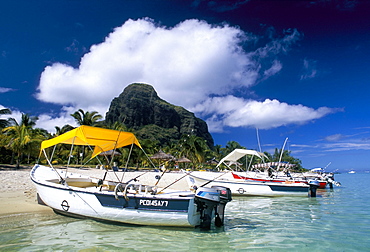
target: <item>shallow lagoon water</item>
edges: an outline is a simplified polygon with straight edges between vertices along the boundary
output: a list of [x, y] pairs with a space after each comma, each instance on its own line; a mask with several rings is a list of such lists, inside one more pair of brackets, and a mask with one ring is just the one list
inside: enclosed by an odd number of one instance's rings
[[0, 251], [212, 251], [216, 250], [225, 251], [241, 251], [245, 250], [268, 251], [370, 251], [370, 197], [368, 193], [370, 188], [370, 174], [340, 174], [335, 177], [344, 186], [323, 190], [319, 190], [317, 198], [295, 197], [278, 197], [274, 198], [260, 197], [234, 197], [226, 208], [225, 224], [223, 228], [212, 227], [212, 231], [202, 231], [198, 229], [120, 225], [98, 222], [86, 219], [76, 219], [55, 214], [51, 212], [34, 213], [0, 216]]

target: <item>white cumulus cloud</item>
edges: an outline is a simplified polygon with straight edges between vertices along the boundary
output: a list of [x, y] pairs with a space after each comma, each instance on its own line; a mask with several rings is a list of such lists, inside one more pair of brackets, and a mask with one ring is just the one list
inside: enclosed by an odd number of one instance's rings
[[337, 111], [338, 110], [325, 107], [321, 107], [317, 109], [310, 108], [302, 105], [290, 105], [275, 99], [273, 100], [267, 99], [263, 102], [234, 97], [235, 96], [228, 96], [226, 97], [217, 97], [211, 98], [193, 108], [193, 111], [200, 113], [205, 117], [208, 117], [207, 121], [213, 132], [222, 132], [224, 126], [235, 127], [250, 127], [262, 129], [269, 129], [291, 124], [303, 124], [313, 120], [318, 119], [329, 114]]
[[228, 26], [213, 26], [205, 22], [197, 20], [187, 20], [172, 28], [157, 26], [152, 20], [146, 19], [136, 20], [129, 20], [112, 32], [103, 43], [92, 46], [89, 53], [84, 55], [77, 69], [67, 65], [59, 63], [46, 67], [41, 77], [37, 95], [38, 100], [92, 110], [96, 110], [104, 115], [112, 99], [120, 94], [127, 85], [137, 81], [153, 85], [162, 98], [182, 106], [187, 107], [202, 101], [210, 94], [224, 95], [235, 86], [243, 86], [247, 87], [254, 84], [258, 75], [256, 63], [239, 45], [242, 41], [248, 40], [244, 32], [236, 28]]
[[60, 62], [47, 66], [42, 73], [36, 96], [40, 101], [59, 104], [69, 108], [56, 116], [40, 115], [39, 125], [51, 125], [51, 123], [65, 123], [52, 126], [62, 126], [70, 121], [69, 114], [80, 109], [87, 111], [97, 111], [104, 116], [113, 98], [118, 96], [126, 86], [132, 83], [147, 83], [153, 85], [160, 97], [176, 105], [182, 106], [206, 117], [211, 131], [221, 131], [224, 126], [238, 127], [251, 126], [262, 128], [271, 128], [294, 123], [302, 123], [319, 118], [331, 112], [328, 108], [313, 109], [300, 105], [290, 105], [274, 100], [268, 100], [261, 102], [246, 100], [234, 96], [233, 93], [243, 93], [251, 86], [280, 72], [284, 65], [277, 59], [278, 54], [288, 52], [290, 47], [302, 36], [297, 30], [291, 30], [281, 38], [273, 39], [265, 45], [252, 51], [246, 51], [247, 45], [254, 42], [258, 37], [228, 25], [212, 25], [200, 20], [186, 20], [173, 27], [160, 26], [150, 19], [129, 20], [109, 34], [104, 42], [92, 46], [89, 51], [82, 57], [78, 69]]
[[72, 107], [63, 107], [61, 111], [58, 116], [55, 117], [55, 116], [47, 114], [43, 114], [38, 116], [38, 120], [36, 122], [36, 127], [48, 130], [48, 132], [53, 133], [57, 132], [56, 131], [55, 127], [58, 126], [58, 127], [62, 127], [67, 124], [72, 125], [70, 126], [76, 127], [78, 126], [76, 120], [69, 114], [73, 114], [76, 110]]

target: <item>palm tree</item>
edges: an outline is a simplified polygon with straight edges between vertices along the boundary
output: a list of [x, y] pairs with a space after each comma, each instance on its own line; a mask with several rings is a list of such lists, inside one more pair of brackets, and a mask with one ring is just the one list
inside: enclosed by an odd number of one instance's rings
[[[58, 163], [62, 163], [66, 161], [65, 158], [69, 156], [68, 155], [70, 151], [67, 147], [66, 145], [57, 145], [54, 150], [53, 153], [53, 158], [54, 162]], [[74, 129], [74, 127], [68, 124], [65, 125], [61, 127], [57, 126], [55, 126], [55, 133], [53, 134], [48, 133], [45, 135], [45, 139], [50, 139], [56, 137], [65, 133], [69, 131]]]
[[[99, 120], [103, 119], [102, 118], [102, 116], [96, 111], [89, 112], [89, 111], [84, 112], [84, 110], [80, 109], [79, 110], [72, 114], [70, 115], [75, 118], [76, 122], [80, 125], [95, 126], [99, 124]], [[82, 158], [85, 157], [85, 147], [83, 146], [81, 146], [81, 152], [79, 152]]]
[[33, 127], [38, 119], [37, 117], [31, 117], [26, 114], [22, 114], [21, 123], [18, 123], [14, 118], [10, 118], [9, 121], [12, 125], [7, 127], [3, 130], [6, 139], [6, 143], [5, 147], [12, 150], [17, 156], [17, 168], [19, 168], [21, 157], [23, 153], [30, 153], [31, 148], [30, 147], [34, 142], [38, 142], [42, 140], [42, 135], [45, 131], [40, 132], [35, 130], [34, 132]]
[[185, 135], [180, 139], [179, 143], [181, 148], [180, 149], [180, 156], [184, 156], [188, 158], [195, 164], [199, 164], [204, 162], [205, 160], [205, 156], [209, 148], [204, 139], [200, 137], [193, 135]]
[[112, 124], [106, 126], [110, 129], [121, 131], [129, 131], [125, 124], [124, 124], [120, 122], [117, 121]]
[[97, 125], [99, 120], [101, 120], [103, 117], [96, 111], [89, 112], [89, 111], [84, 112], [84, 110], [80, 109], [77, 111], [70, 115], [75, 118], [76, 122], [80, 125], [84, 125], [93, 126]]
[[212, 152], [213, 157], [211, 157], [219, 161], [225, 156], [225, 152], [221, 145], [215, 145]]
[[55, 126], [56, 131], [55, 136], [58, 136], [63, 134], [73, 129], [74, 129], [74, 127], [68, 124], [65, 125], [61, 128], [57, 126]]
[[[8, 126], [9, 126], [9, 121], [5, 119], [0, 119], [0, 128], [4, 128]], [[6, 108], [4, 109], [0, 109], [0, 115], [5, 115], [13, 113], [10, 111], [12, 110], [10, 110]]]
[[297, 166], [293, 169], [297, 170], [301, 170], [302, 168], [302, 161], [299, 159], [295, 158], [292, 156], [291, 155], [291, 151], [287, 150], [283, 150], [282, 156], [281, 153], [282, 149], [275, 148], [274, 154], [272, 156], [272, 161], [276, 162], [280, 161], [280, 156], [282, 157], [281, 160], [283, 162], [287, 162], [291, 164], [295, 164]]
[[225, 149], [225, 151], [226, 155], [232, 152], [233, 150], [238, 149], [245, 149], [245, 147], [242, 147], [238, 142], [234, 141], [230, 141], [228, 142], [227, 143]]
[[33, 157], [38, 157], [40, 153], [40, 148], [41, 142], [45, 140], [50, 138], [50, 134], [47, 130], [39, 128], [31, 128], [31, 140], [29, 145], [27, 145], [27, 147], [25, 151], [25, 154], [27, 154], [28, 162], [27, 161], [28, 165], [30, 162], [30, 158]]

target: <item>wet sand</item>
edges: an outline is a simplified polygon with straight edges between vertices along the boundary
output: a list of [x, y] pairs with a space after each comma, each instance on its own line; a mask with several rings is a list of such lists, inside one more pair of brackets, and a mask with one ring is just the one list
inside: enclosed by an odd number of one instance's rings
[[[32, 183], [29, 174], [32, 167], [22, 167], [21, 169], [5, 168], [0, 167], [0, 200], [1, 204], [0, 211], [0, 215], [4, 215], [43, 211], [53, 211], [48, 207], [37, 204], [36, 189]], [[122, 171], [114, 173], [110, 171], [105, 178], [108, 180], [118, 181], [122, 179], [122, 175], [124, 175], [123, 182], [137, 177], [140, 182], [144, 184], [150, 184], [154, 185], [157, 181], [155, 177], [163, 174], [160, 172], [127, 172], [123, 174]], [[179, 180], [169, 188], [174, 189], [188, 190], [187, 184], [183, 173], [169, 172], [171, 173], [166, 172], [158, 183], [158, 187], [163, 187], [177, 180]], [[68, 171], [71, 172], [99, 178], [103, 178], [105, 171], [93, 168], [91, 169], [79, 169], [69, 168]]]

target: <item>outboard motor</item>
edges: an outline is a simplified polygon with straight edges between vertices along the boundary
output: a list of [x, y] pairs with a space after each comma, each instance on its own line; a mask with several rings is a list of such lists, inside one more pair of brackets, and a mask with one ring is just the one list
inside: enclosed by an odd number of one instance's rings
[[318, 189], [320, 185], [319, 181], [315, 180], [310, 180], [309, 182], [308, 180], [309, 190], [309, 196], [313, 197], [317, 197], [316, 196], [317, 187]]
[[211, 221], [213, 216], [213, 212], [214, 210], [220, 202], [220, 195], [219, 193], [216, 189], [210, 188], [201, 187], [196, 190], [195, 197], [195, 201], [197, 205], [198, 209], [197, 209], [200, 213], [201, 217], [199, 218], [201, 219], [200, 228], [209, 230], [211, 225]]
[[229, 188], [221, 186], [213, 186], [210, 188], [216, 189], [220, 194], [220, 204], [217, 206], [215, 216], [215, 225], [218, 227], [220, 227], [224, 225], [224, 213], [226, 205], [226, 204], [232, 200], [231, 191]]

